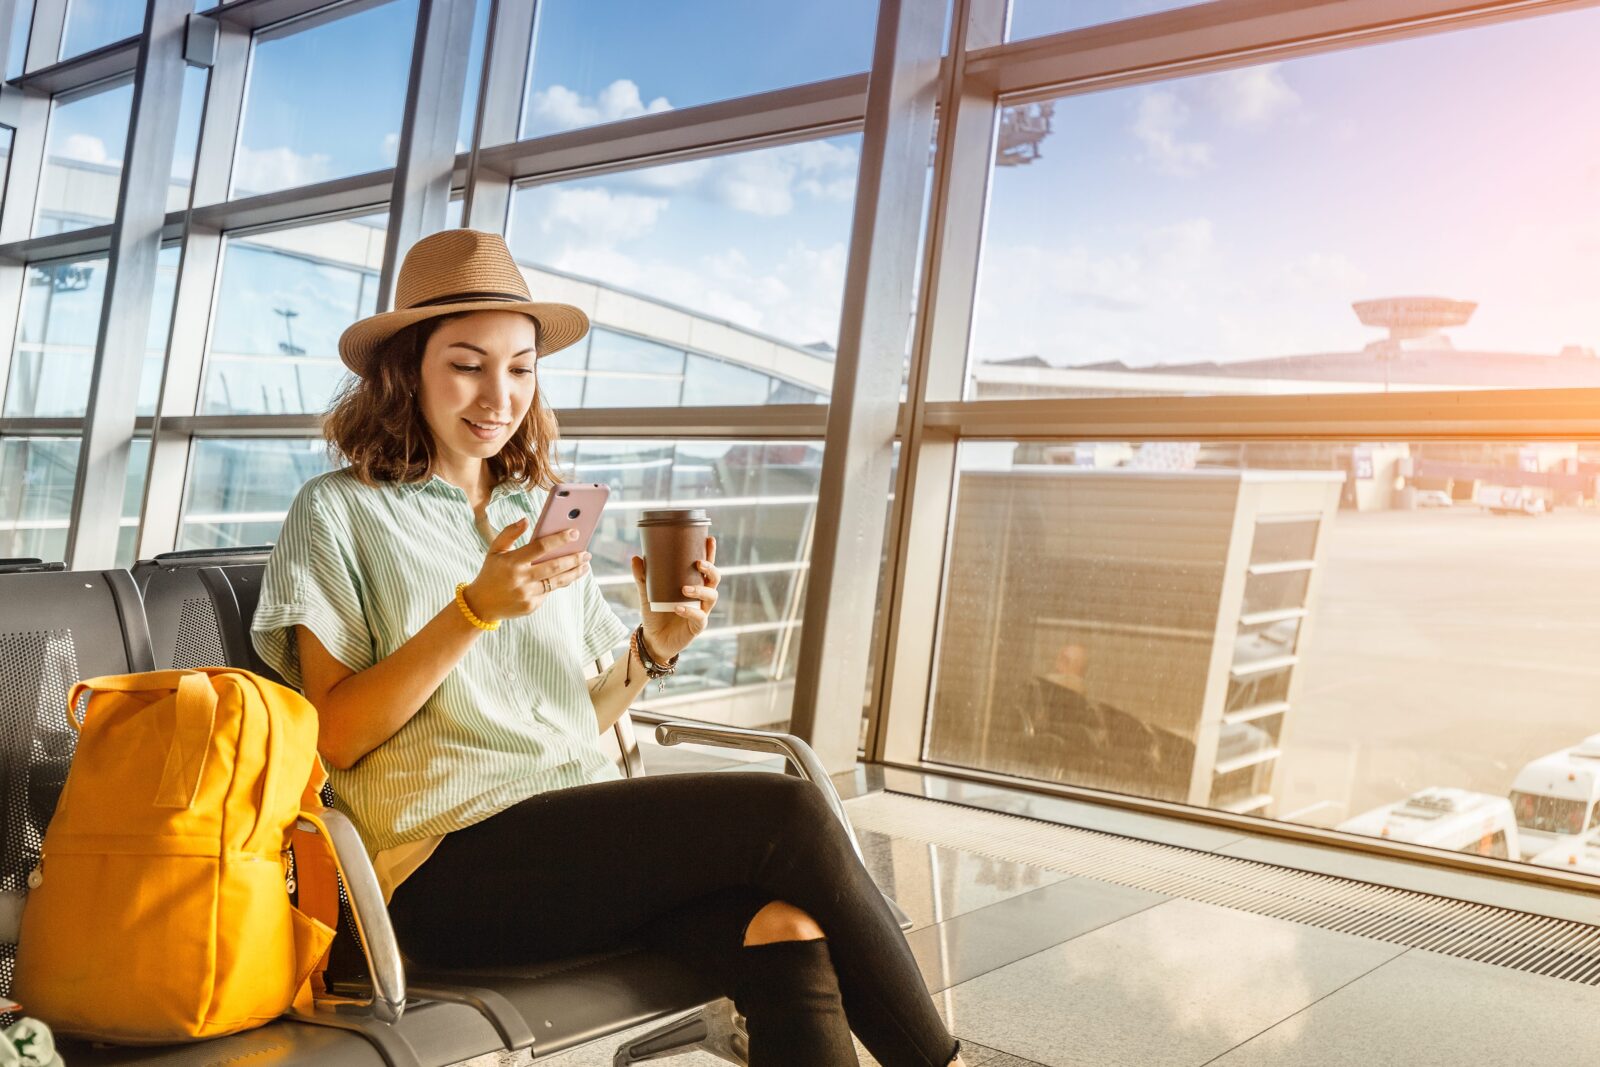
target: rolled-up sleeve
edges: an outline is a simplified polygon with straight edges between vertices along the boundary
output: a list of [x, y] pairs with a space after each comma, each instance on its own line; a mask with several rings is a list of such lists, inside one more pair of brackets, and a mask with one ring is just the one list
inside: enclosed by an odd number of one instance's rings
[[353, 671], [365, 670], [376, 661], [375, 644], [363, 607], [363, 596], [349, 525], [338, 521], [321, 497], [317, 479], [301, 488], [290, 508], [264, 574], [259, 602], [252, 621], [251, 634], [254, 646], [263, 659], [296, 688], [304, 688], [295, 627], [303, 625], [313, 633], [332, 656]]

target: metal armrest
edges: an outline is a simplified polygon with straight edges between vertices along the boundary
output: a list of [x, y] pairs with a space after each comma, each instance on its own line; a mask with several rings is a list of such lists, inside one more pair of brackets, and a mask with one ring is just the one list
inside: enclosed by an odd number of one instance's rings
[[[658, 724], [656, 731], [657, 744], [668, 746], [687, 743], [782, 755], [789, 761], [797, 776], [809, 782], [821, 792], [830, 810], [842, 826], [858, 858], [865, 864], [864, 855], [837, 790], [825, 767], [807, 742], [791, 734], [771, 731], [679, 721]], [[884, 897], [902, 930], [908, 930], [915, 924], [893, 898], [884, 893]]]
[[399, 1020], [405, 1008], [406, 986], [402, 957], [375, 872], [357, 831], [349, 819], [338, 810], [324, 807], [320, 814], [329, 836], [360, 938], [372, 983], [371, 1014], [381, 1022], [392, 1024]]

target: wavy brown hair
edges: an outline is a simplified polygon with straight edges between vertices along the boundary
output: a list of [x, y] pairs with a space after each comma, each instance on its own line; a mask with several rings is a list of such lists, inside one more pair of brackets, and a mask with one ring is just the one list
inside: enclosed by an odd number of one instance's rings
[[[370, 365], [375, 369], [371, 377], [354, 377], [338, 392], [326, 417], [323, 430], [334, 464], [345, 463], [363, 484], [416, 482], [428, 478], [435, 456], [435, 441], [415, 395], [421, 383], [421, 364], [427, 341], [438, 327], [458, 314], [429, 319], [402, 329], [378, 347]], [[496, 483], [509, 480], [526, 487], [549, 488], [559, 480], [553, 455], [560, 429], [539, 388], [526, 416], [499, 452], [487, 460]]]

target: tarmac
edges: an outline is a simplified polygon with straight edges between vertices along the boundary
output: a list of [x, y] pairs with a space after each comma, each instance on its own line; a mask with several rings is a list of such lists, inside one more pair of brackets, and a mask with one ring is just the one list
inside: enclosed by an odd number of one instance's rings
[[1337, 513], [1329, 531], [1322, 581], [1302, 648], [1300, 692], [1286, 724], [1274, 815], [1326, 827], [1427, 786], [1451, 786], [1504, 795], [1522, 764], [1600, 730], [1600, 509], [1560, 509], [1542, 516], [1494, 515], [1471, 504], [1447, 509]]

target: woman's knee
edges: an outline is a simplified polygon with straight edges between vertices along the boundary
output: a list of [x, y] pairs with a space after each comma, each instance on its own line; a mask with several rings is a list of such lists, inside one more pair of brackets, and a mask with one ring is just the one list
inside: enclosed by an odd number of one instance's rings
[[743, 943], [746, 947], [785, 941], [807, 941], [823, 939], [824, 932], [812, 917], [801, 909], [781, 900], [774, 900], [764, 906], [751, 920], [746, 929]]

